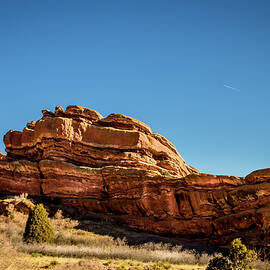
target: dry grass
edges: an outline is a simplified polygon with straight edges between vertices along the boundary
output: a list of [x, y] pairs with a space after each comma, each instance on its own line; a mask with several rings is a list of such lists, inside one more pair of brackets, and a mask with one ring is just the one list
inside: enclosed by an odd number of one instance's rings
[[39, 253], [45, 255], [61, 257], [89, 258], [110, 259], [135, 260], [143, 262], [156, 262], [160, 261], [167, 262], [173, 264], [197, 264], [204, 265], [208, 263], [210, 256], [198, 256], [191, 251], [182, 251], [158, 250], [146, 250], [142, 248], [135, 248], [127, 246], [112, 246], [104, 247], [86, 246], [64, 245], [59, 246], [46, 244], [44, 245], [20, 245], [19, 250], [26, 253]]
[[[205, 253], [199, 254], [193, 250], [183, 250], [181, 246], [173, 246], [169, 244], [153, 243], [150, 242], [142, 245], [130, 246], [123, 240], [115, 239], [111, 236], [105, 235], [101, 235], [76, 228], [79, 222], [70, 219], [64, 218], [59, 211], [55, 217], [51, 219], [55, 232], [55, 243], [52, 245], [46, 244], [42, 245], [26, 244], [22, 243], [22, 237], [24, 230], [27, 216], [21, 213], [14, 212], [8, 217], [0, 216], [0, 270], [5, 269], [60, 269], [70, 269], [74, 270], [79, 269], [133, 269], [148, 270], [181, 269], [185, 270], [198, 269], [205, 269], [207, 264], [212, 257]], [[256, 269], [266, 270], [270, 269], [270, 264], [267, 263], [257, 262]]]

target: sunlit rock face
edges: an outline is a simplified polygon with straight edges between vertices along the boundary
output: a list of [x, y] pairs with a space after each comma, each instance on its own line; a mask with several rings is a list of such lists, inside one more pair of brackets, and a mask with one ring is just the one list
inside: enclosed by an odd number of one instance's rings
[[95, 110], [73, 105], [64, 109], [58, 105], [54, 113], [47, 110], [42, 110], [43, 116], [38, 122], [30, 121], [22, 132], [11, 130], [4, 136], [7, 155], [0, 154], [0, 194], [18, 194], [23, 193], [58, 200], [63, 206], [73, 206], [79, 215], [96, 215], [140, 229], [151, 232], [172, 235], [179, 238], [199, 240], [203, 243], [225, 245], [234, 237], [242, 237], [247, 243], [265, 248], [270, 244], [270, 169], [256, 171], [245, 177], [224, 176], [204, 174], [186, 164], [171, 142], [161, 135], [152, 132], [149, 126], [133, 118], [118, 114], [112, 114], [104, 118]]
[[25, 159], [36, 162], [47, 159], [52, 160], [65, 161], [73, 164], [86, 166], [92, 168], [101, 168], [107, 166], [117, 166], [125, 168], [140, 168], [147, 171], [152, 171], [158, 175], [166, 174], [181, 177], [185, 176], [191, 173], [198, 173], [197, 170], [187, 165], [175, 148], [166, 138], [159, 134], [153, 133], [147, 125], [137, 120], [130, 117], [118, 114], [112, 114], [105, 118], [93, 110], [77, 106], [68, 106], [65, 111], [60, 107], [56, 107], [55, 114], [47, 110], [43, 110], [43, 117], [38, 121], [28, 123], [26, 128], [22, 132], [11, 130], [5, 135], [4, 140], [8, 157], [16, 159]]

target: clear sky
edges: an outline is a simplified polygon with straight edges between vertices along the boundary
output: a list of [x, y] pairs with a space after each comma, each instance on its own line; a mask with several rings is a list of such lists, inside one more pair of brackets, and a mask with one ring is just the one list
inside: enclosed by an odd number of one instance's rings
[[[0, 2], [0, 88], [1, 92], [0, 107], [1, 126], [0, 133], [1, 138], [9, 129], [22, 130], [27, 122], [40, 119], [42, 109], [54, 110], [55, 105], [65, 106], [72, 104], [80, 105], [97, 110], [104, 116], [113, 112], [129, 115], [150, 125], [153, 131], [161, 133], [173, 142], [187, 163], [197, 168], [202, 172], [243, 176], [256, 169], [270, 167], [269, 115], [270, 111], [270, 0], [264, 0], [129, 0], [72, 0], [9, 0]], [[0, 151], [4, 152], [4, 145], [1, 141]]]

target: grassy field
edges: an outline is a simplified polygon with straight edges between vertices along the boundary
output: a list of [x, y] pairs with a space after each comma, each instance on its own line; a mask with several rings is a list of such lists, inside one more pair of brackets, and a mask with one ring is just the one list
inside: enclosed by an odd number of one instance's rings
[[[116, 238], [111, 235], [122, 235], [131, 234], [131, 239], [141, 237], [152, 238], [148, 235], [142, 233], [126, 231], [122, 228], [97, 221], [85, 221], [79, 225], [78, 221], [63, 217], [60, 211], [50, 220], [55, 230], [55, 239], [54, 244], [23, 244], [22, 237], [27, 219], [27, 215], [14, 211], [7, 216], [0, 216], [0, 270], [5, 269], [70, 269], [74, 270], [79, 269], [105, 269], [109, 270], [118, 269], [158, 270], [169, 269], [197, 270], [205, 269], [207, 264], [212, 257], [205, 253], [200, 253], [191, 249], [183, 249], [183, 247], [169, 244], [148, 242], [143, 244], [131, 245], [124, 239]], [[256, 269], [270, 269], [269, 263], [256, 262]], [[154, 242], [157, 242], [158, 237], [153, 236]]]

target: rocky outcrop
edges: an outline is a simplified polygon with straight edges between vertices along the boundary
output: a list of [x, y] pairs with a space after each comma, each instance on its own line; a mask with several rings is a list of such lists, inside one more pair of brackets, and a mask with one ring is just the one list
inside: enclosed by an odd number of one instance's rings
[[132, 167], [155, 171], [159, 174], [169, 174], [181, 177], [193, 173], [198, 173], [197, 170], [187, 165], [175, 148], [168, 140], [161, 135], [152, 132], [150, 128], [145, 124], [137, 120], [127, 116], [116, 114], [111, 114], [105, 119], [98, 113], [89, 109], [77, 106], [68, 106], [65, 112], [59, 105], [53, 113], [47, 110], [43, 110], [43, 115], [42, 119], [36, 122], [30, 122], [22, 132], [11, 130], [4, 136], [4, 141], [6, 146], [7, 156], [14, 159], [25, 159], [36, 162], [47, 159], [52, 160], [58, 160], [70, 162], [74, 164], [83, 165], [93, 168], [98, 168], [106, 166], [111, 166]]
[[58, 200], [63, 205], [77, 208], [79, 215], [96, 214], [116, 222], [125, 223], [132, 227], [160, 234], [174, 235], [179, 238], [197, 239], [209, 244], [225, 245], [233, 238], [242, 236], [248, 244], [268, 248], [270, 240], [270, 169], [256, 171], [245, 177], [221, 176], [199, 173], [199, 171], [186, 164], [173, 145], [162, 135], [155, 133], [145, 124], [128, 116], [112, 114], [105, 118], [95, 111], [77, 106], [68, 106], [66, 110], [57, 106], [54, 113], [44, 109], [42, 119], [36, 122], [30, 122], [22, 132], [10, 130], [3, 138], [6, 146], [7, 156], [0, 155], [0, 194], [15, 194], [24, 193]]
[[0, 215], [11, 216], [13, 215], [14, 211], [20, 212], [26, 214], [27, 214], [33, 209], [34, 205], [31, 201], [26, 198], [25, 198], [22, 196], [15, 196], [10, 198], [4, 199], [0, 199]]

